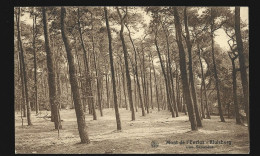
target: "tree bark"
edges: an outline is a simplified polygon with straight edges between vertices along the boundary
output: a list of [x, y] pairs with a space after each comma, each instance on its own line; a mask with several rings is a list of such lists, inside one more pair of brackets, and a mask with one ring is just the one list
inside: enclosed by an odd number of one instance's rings
[[110, 108], [110, 102], [109, 99], [110, 101], [109, 96], [109, 92], [108, 79], [108, 74], [106, 74], [106, 88], [107, 102], [107, 107]]
[[112, 44], [112, 40], [110, 28], [108, 18], [107, 8], [105, 6], [104, 8], [105, 16], [107, 32], [108, 32], [109, 47], [109, 51], [110, 63], [111, 73], [113, 88], [114, 104], [115, 113], [117, 126], [117, 130], [121, 130], [121, 124], [119, 112], [118, 108], [117, 99], [116, 88], [115, 75], [114, 70], [113, 57]]
[[159, 100], [158, 89], [157, 80], [156, 76], [155, 71], [153, 60], [153, 57], [152, 59], [152, 67], [154, 72], [153, 72], [155, 83], [156, 96], [156, 100], [158, 109], [159, 112], [160, 110], [160, 105], [159, 102], [160, 104]]
[[182, 38], [181, 33], [182, 35], [181, 24], [179, 19], [179, 15], [176, 7], [174, 7], [174, 19], [176, 31], [177, 36], [176, 37], [177, 43], [179, 50], [180, 63], [180, 67], [182, 79], [183, 88], [183, 92], [187, 106], [189, 118], [190, 124], [191, 122], [191, 129], [193, 130], [197, 130], [197, 127], [196, 118], [194, 114], [194, 110], [192, 100], [190, 93], [190, 90], [188, 82], [186, 67], [186, 58], [184, 48], [182, 42]]
[[[93, 52], [92, 50], [93, 53], [94, 65], [96, 72], [97, 90], [97, 94], [98, 98], [97, 99], [100, 112], [100, 115], [103, 116], [102, 106], [101, 101], [100, 84], [99, 76], [99, 72], [97, 68], [97, 65], [95, 51], [94, 40], [94, 36], [91, 37], [92, 43]], [[92, 24], [92, 28], [93, 30], [93, 26]]]
[[175, 114], [171, 103], [169, 94], [169, 90], [168, 86], [169, 86], [165, 70], [162, 60], [159, 48], [157, 41], [157, 29], [155, 32], [155, 38], [154, 40], [156, 48], [159, 58], [162, 70], [164, 77], [165, 83], [166, 93], [168, 106], [170, 109], [172, 116], [173, 117], [175, 117]]
[[119, 65], [121, 70], [122, 78], [123, 89], [124, 99], [125, 104], [126, 108], [127, 111], [128, 109], [127, 98], [126, 94], [125, 85], [125, 78], [123, 69], [122, 64], [124, 62], [121, 62], [121, 57], [120, 59], [120, 64]]
[[45, 7], [42, 7], [43, 23], [44, 32], [45, 44], [45, 49], [47, 56], [46, 54], [47, 59], [48, 77], [49, 91], [49, 95], [50, 103], [52, 107], [54, 120], [55, 129], [59, 129], [58, 130], [62, 128], [60, 120], [58, 114], [59, 116], [59, 110], [58, 105], [59, 107], [59, 102], [57, 98], [56, 83], [56, 77], [54, 67], [54, 55], [50, 47], [49, 30], [47, 22], [48, 17], [47, 16]]
[[163, 24], [162, 23], [162, 27], [165, 35], [166, 40], [167, 54], [167, 60], [168, 60], [166, 64], [167, 64], [167, 78], [169, 85], [169, 91], [173, 106], [176, 113], [176, 117], [180, 116], [178, 114], [178, 110], [175, 96], [174, 89], [174, 85], [173, 81], [172, 77], [173, 78], [171, 66], [170, 51], [169, 42], [167, 30], [165, 28]]
[[136, 78], [137, 86], [138, 94], [141, 106], [142, 112], [142, 116], [145, 116], [145, 113], [144, 106], [141, 93], [141, 89], [138, 75], [138, 71], [137, 56], [137, 52], [135, 47], [134, 44], [133, 39], [132, 41], [130, 30], [126, 24], [126, 29], [127, 27], [129, 34], [128, 32], [130, 40], [134, 50], [135, 64], [135, 73], [134, 71]]
[[143, 77], [142, 81], [143, 79], [142, 83], [143, 81], [143, 92], [144, 102], [146, 109], [148, 115], [149, 113], [149, 101], [147, 99], [148, 95], [147, 94], [146, 77], [145, 63], [143, 47], [142, 48], [142, 57], [143, 55], [142, 60], [142, 70], [143, 72], [142, 71], [143, 75], [142, 73]]
[[176, 72], [175, 70], [176, 74], [176, 95], [177, 101], [176, 99], [178, 107], [178, 111], [181, 112], [182, 110], [182, 105], [180, 99], [180, 91], [179, 82], [179, 78], [177, 64], [176, 65]]
[[84, 60], [86, 68], [85, 72], [86, 76], [86, 85], [87, 97], [88, 95], [87, 100], [90, 112], [88, 113], [93, 113], [93, 120], [97, 120], [96, 111], [95, 111], [93, 95], [92, 90], [91, 78], [90, 73], [88, 62], [87, 52], [85, 48], [84, 42], [81, 29], [80, 18], [80, 11], [78, 7], [78, 29], [80, 36], [81, 45], [84, 53]]
[[214, 75], [216, 83], [217, 95], [218, 105], [218, 109], [221, 121], [221, 122], [225, 122], [225, 120], [223, 116], [222, 108], [221, 99], [220, 101], [219, 81], [217, 71], [215, 60], [214, 44], [214, 32], [213, 28], [214, 24], [213, 9], [211, 7], [211, 47], [213, 63]]
[[22, 71], [23, 75], [23, 80], [25, 81], [21, 82], [24, 84], [25, 98], [27, 109], [27, 120], [28, 126], [32, 125], [31, 118], [31, 107], [29, 103], [28, 91], [27, 78], [26, 66], [24, 58], [25, 53], [24, 55], [24, 52], [23, 45], [21, 37], [20, 26], [21, 9], [19, 6], [18, 14], [17, 23], [17, 27], [18, 35], [17, 35], [20, 47], [20, 51], [21, 51], [20, 55], [21, 63], [22, 67], [21, 65], [23, 72]]
[[199, 54], [199, 59], [201, 68], [202, 80], [203, 87], [204, 91], [205, 102], [206, 106], [205, 104], [206, 108], [206, 118], [209, 119], [211, 118], [210, 115], [208, 103], [207, 95], [207, 91], [205, 82], [205, 78], [201, 59], [201, 54], [199, 45], [197, 43], [197, 46]]
[[189, 34], [187, 14], [186, 12], [187, 8], [185, 6], [184, 13], [184, 21], [186, 36], [186, 42], [188, 53], [189, 63], [188, 61], [189, 65], [188, 67], [189, 69], [189, 78], [190, 82], [191, 90], [194, 106], [196, 118], [197, 124], [198, 127], [202, 127], [202, 123], [201, 120], [198, 106], [196, 93], [194, 81], [194, 76], [192, 66], [192, 45], [190, 39], [190, 34]]
[[79, 89], [76, 76], [76, 69], [71, 47], [70, 43], [68, 39], [67, 32], [67, 28], [65, 24], [65, 19], [66, 9], [63, 7], [61, 7], [61, 29], [62, 37], [65, 47], [68, 61], [69, 67], [69, 73], [71, 88], [73, 94], [73, 98], [75, 109], [77, 119], [78, 129], [81, 141], [81, 143], [90, 143], [90, 141], [88, 135], [87, 129], [85, 121], [85, 115], [83, 109], [83, 105], [81, 104], [80, 97]]
[[84, 98], [85, 100], [84, 95], [85, 97], [84, 92], [84, 90], [82, 78], [81, 65], [79, 60], [79, 56], [77, 46], [77, 42], [76, 42], [77, 40], [75, 39], [75, 50], [76, 56], [75, 54], [76, 58], [78, 67], [79, 78], [78, 79], [81, 96], [80, 97], [82, 98], [80, 98], [83, 104], [83, 109], [85, 113], [86, 104]]
[[151, 108], [154, 109], [153, 102], [152, 89], [152, 78], [151, 74], [152, 76], [151, 71], [151, 66], [149, 67], [150, 69], [150, 76], [149, 74], [150, 78], [150, 98], [151, 104]]
[[241, 122], [240, 118], [238, 105], [237, 94], [237, 90], [236, 75], [236, 71], [235, 60], [238, 56], [237, 54], [236, 56], [232, 58], [231, 54], [229, 54], [230, 60], [231, 58], [232, 66], [232, 76], [233, 92], [233, 99], [235, 111], [236, 120], [236, 124], [241, 124]]
[[238, 51], [239, 62], [240, 68], [241, 81], [243, 90], [244, 98], [245, 111], [248, 125], [248, 130], [250, 130], [249, 110], [249, 92], [248, 81], [246, 67], [245, 63], [245, 59], [243, 45], [241, 34], [240, 25], [240, 7], [235, 7], [235, 33], [237, 45]]
[[[120, 38], [122, 43], [124, 55], [125, 65], [126, 71], [125, 69], [126, 75], [127, 85], [129, 102], [131, 111], [132, 112], [131, 116], [132, 114], [132, 120], [135, 120], [135, 113], [133, 103], [132, 97], [131, 80], [129, 72], [128, 61], [128, 55], [127, 48], [125, 42], [123, 33], [124, 27], [124, 21], [127, 14], [127, 13], [126, 13], [122, 19], [122, 17], [120, 12], [119, 11], [118, 7], [117, 6], [117, 11], [119, 16], [120, 16], [121, 23]], [[127, 12], [127, 9], [126, 11]]]
[[37, 19], [36, 15], [34, 15], [33, 20], [33, 41], [32, 45], [33, 43], [33, 47], [34, 63], [34, 81], [35, 97], [35, 110], [37, 115], [39, 111], [38, 97], [37, 88], [37, 65], [36, 50], [35, 43], [36, 35], [37, 35], [35, 31], [36, 29], [37, 31], [36, 19]]

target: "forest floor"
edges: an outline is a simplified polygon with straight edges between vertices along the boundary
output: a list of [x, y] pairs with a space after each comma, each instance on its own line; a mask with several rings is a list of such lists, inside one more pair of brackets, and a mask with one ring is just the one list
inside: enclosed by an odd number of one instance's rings
[[[220, 122], [219, 116], [214, 116], [210, 119], [202, 119], [203, 127], [196, 131], [191, 131], [190, 123], [187, 116], [182, 113], [176, 118], [171, 118], [170, 112], [164, 110], [159, 112], [155, 110], [143, 117], [141, 115], [141, 111], [136, 112], [136, 120], [131, 122], [131, 115], [130, 110], [120, 109], [120, 114], [122, 127], [122, 131], [116, 131], [116, 122], [114, 109], [103, 109], [103, 117], [100, 116], [100, 112], [96, 110], [98, 118], [95, 122], [90, 114], [86, 114], [86, 121], [88, 128], [89, 136], [91, 144], [79, 144], [80, 140], [78, 132], [76, 119], [75, 110], [71, 109], [67, 110], [61, 110], [62, 127], [59, 138], [56, 130], [54, 130], [54, 123], [50, 122], [50, 118], [40, 118], [51, 112], [49, 111], [41, 111], [41, 115], [36, 116], [34, 111], [31, 115], [33, 126], [27, 126], [26, 118], [24, 118], [24, 126], [22, 127], [21, 117], [19, 113], [15, 113], [15, 152], [18, 153], [59, 154], [66, 154], [73, 153], [77, 154], [100, 153], [174, 153], [178, 154], [187, 153], [238, 153], [245, 154], [249, 153], [249, 140], [247, 127], [235, 124], [235, 119], [226, 119], [226, 122]], [[224, 144], [210, 144], [210, 140], [220, 141]]]

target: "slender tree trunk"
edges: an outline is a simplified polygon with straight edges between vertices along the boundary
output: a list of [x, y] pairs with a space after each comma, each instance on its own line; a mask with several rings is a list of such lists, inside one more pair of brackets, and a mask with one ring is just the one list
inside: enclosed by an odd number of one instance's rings
[[33, 51], [34, 55], [33, 53], [34, 57], [34, 78], [35, 82], [34, 80], [35, 97], [35, 109], [37, 115], [39, 111], [38, 99], [37, 86], [37, 66], [36, 51], [35, 43], [36, 35], [37, 35], [35, 31], [37, 29], [36, 24], [36, 15], [34, 15], [33, 20]]
[[168, 35], [167, 31], [163, 25], [162, 26], [165, 36], [166, 40], [167, 54], [167, 78], [169, 82], [168, 81], [169, 85], [169, 90], [170, 94], [174, 109], [176, 113], [176, 117], [180, 116], [178, 114], [178, 110], [175, 97], [174, 88], [172, 72], [171, 66], [170, 51]]
[[126, 24], [126, 28], [127, 28], [129, 33], [128, 34], [132, 45], [134, 50], [135, 64], [135, 73], [137, 85], [139, 99], [141, 104], [142, 114], [142, 116], [145, 116], [145, 113], [144, 106], [141, 93], [141, 89], [138, 75], [138, 70], [137, 57], [137, 53], [136, 49], [134, 45], [134, 43], [131, 36], [130, 30]]
[[214, 23], [213, 10], [211, 7], [211, 47], [213, 63], [214, 75], [216, 83], [217, 95], [218, 105], [218, 109], [221, 121], [221, 122], [225, 122], [225, 121], [222, 110], [222, 106], [220, 98], [219, 80], [218, 78], [217, 69], [215, 61], [214, 43], [214, 33], [213, 29]]
[[91, 109], [90, 113], [93, 113], [93, 120], [97, 120], [97, 118], [94, 104], [94, 100], [92, 90], [91, 78], [90, 74], [89, 65], [87, 54], [87, 52], [85, 48], [84, 42], [81, 29], [80, 18], [80, 11], [78, 7], [78, 29], [80, 37], [81, 44], [84, 54], [84, 60], [86, 67], [86, 84], [87, 98], [88, 98], [87, 100], [90, 111]]
[[[71, 104], [71, 108], [74, 109], [74, 107], [73, 94], [71, 88], [71, 84], [70, 87], [70, 94]], [[68, 80], [69, 78], [69, 65], [67, 63], [67, 68]]]
[[69, 65], [69, 72], [71, 88], [73, 94], [73, 98], [77, 120], [79, 135], [80, 135], [81, 143], [90, 143], [89, 137], [88, 136], [87, 127], [85, 121], [85, 117], [83, 109], [83, 105], [81, 104], [80, 97], [79, 89], [76, 76], [76, 72], [75, 61], [73, 56], [71, 47], [70, 43], [68, 39], [67, 32], [67, 28], [65, 24], [65, 17], [66, 11], [64, 7], [61, 7], [61, 29], [62, 37], [65, 47], [68, 61]]
[[[22, 87], [21, 86], [22, 92], [22, 104], [21, 108], [22, 106], [23, 116], [21, 113], [22, 117], [27, 117], [26, 116], [26, 104], [25, 93], [24, 80], [23, 71], [23, 67], [21, 57], [22, 59], [20, 48], [20, 44], [19, 39], [17, 39], [18, 53], [18, 57], [20, 68], [20, 74], [19, 74], [21, 79], [21, 83]], [[18, 20], [18, 15], [16, 15], [16, 20]], [[22, 119], [23, 122], [23, 118]], [[17, 22], [18, 24], [18, 21]], [[18, 38], [18, 35], [17, 36]]]
[[150, 98], [149, 91], [149, 83], [147, 79], [146, 84], [146, 94], [147, 100], [148, 106], [147, 104], [149, 112], [150, 114], [150, 105], [149, 100], [150, 102], [149, 96]]
[[47, 60], [48, 76], [49, 91], [49, 95], [50, 103], [52, 107], [54, 120], [55, 129], [61, 129], [62, 127], [61, 123], [59, 119], [59, 102], [57, 98], [56, 83], [56, 77], [54, 69], [54, 55], [50, 47], [49, 31], [47, 21], [48, 18], [46, 12], [46, 8], [44, 7], [42, 7], [43, 23], [44, 29], [45, 47]]
[[204, 109], [203, 96], [203, 83], [201, 82], [200, 92], [200, 96], [201, 108], [201, 120], [205, 119], [205, 113]]
[[176, 72], [175, 70], [176, 74], [176, 95], [177, 99], [178, 111], [181, 112], [182, 110], [182, 105], [180, 99], [180, 91], [179, 82], [179, 78], [177, 66], [176, 64]]
[[[19, 51], [20, 47], [19, 40], [18, 42], [18, 53], [19, 53], [18, 55], [20, 67], [20, 71], [21, 83], [22, 87], [21, 85], [22, 93], [22, 106], [23, 116], [21, 113], [22, 117], [27, 117], [26, 116], [26, 106], [25, 91], [24, 82], [23, 69], [21, 57], [22, 57], [21, 54], [20, 49]], [[23, 122], [23, 118], [22, 119]]]
[[187, 8], [185, 6], [184, 13], [184, 20], [186, 36], [186, 43], [188, 52], [189, 64], [188, 69], [189, 67], [189, 77], [191, 89], [192, 96], [195, 112], [197, 124], [198, 127], [202, 127], [202, 124], [199, 111], [197, 100], [196, 92], [195, 88], [193, 72], [192, 65], [192, 45], [190, 39], [189, 31], [188, 26], [188, 19], [186, 11]]
[[21, 63], [23, 71], [22, 74], [23, 72], [24, 82], [23, 80], [25, 91], [25, 98], [27, 109], [27, 120], [28, 126], [32, 125], [31, 118], [31, 107], [29, 103], [28, 90], [27, 81], [27, 77], [26, 66], [24, 58], [25, 53], [24, 55], [24, 52], [23, 45], [21, 37], [20, 26], [21, 9], [20, 6], [18, 12], [17, 27], [18, 35], [17, 35], [20, 47], [21, 55], [20, 54], [21, 58], [20, 56], [21, 60]]
[[177, 42], [179, 50], [180, 63], [180, 67], [182, 79], [183, 87], [183, 94], [185, 94], [185, 101], [187, 104], [189, 118], [191, 125], [191, 129], [193, 130], [197, 130], [197, 125], [196, 118], [194, 114], [194, 110], [192, 100], [190, 93], [190, 90], [188, 82], [187, 74], [186, 69], [186, 64], [185, 53], [182, 42], [182, 38], [181, 33], [182, 35], [181, 24], [179, 18], [178, 12], [176, 7], [174, 7], [174, 19], [176, 31], [177, 36], [176, 37]]
[[237, 88], [236, 77], [236, 73], [235, 60], [237, 57], [236, 55], [233, 59], [231, 56], [231, 55], [228, 56], [230, 57], [232, 64], [232, 74], [233, 90], [233, 99], [235, 111], [236, 120], [236, 124], [241, 124], [241, 122], [239, 114], [238, 102], [237, 97]]
[[56, 69], [57, 81], [57, 96], [59, 103], [58, 109], [59, 108], [61, 111], [61, 106], [60, 101], [61, 103], [60, 99], [61, 101], [61, 89], [60, 78], [60, 74]]
[[206, 118], [209, 119], [211, 118], [210, 115], [208, 104], [207, 95], [207, 93], [205, 81], [204, 73], [201, 59], [201, 54], [200, 49], [198, 43], [197, 46], [199, 54], [199, 59], [201, 68], [202, 80], [203, 87], [204, 91], [205, 102], [206, 106], [205, 104], [206, 108]]
[[233, 87], [233, 96], [235, 109], [236, 117], [236, 122], [237, 124], [241, 124], [240, 116], [239, 115], [239, 111], [237, 99], [237, 89], [236, 74], [236, 70], [235, 63], [236, 62], [232, 61], [233, 70], [232, 71]]
[[[120, 79], [119, 67], [117, 68], [118, 69], [117, 72], [117, 76], [118, 80], [117, 78], [118, 82], [118, 85], [117, 85], [119, 88], [119, 108], [122, 108], [122, 92], [121, 94], [122, 89], [120, 81], [121, 77]], [[119, 63], [118, 65], [119, 66]]]
[[128, 109], [127, 98], [126, 94], [125, 85], [125, 78], [123, 69], [121, 59], [120, 57], [120, 61], [121, 63], [119, 65], [121, 70], [122, 76], [122, 77], [123, 91], [125, 104], [126, 108], [127, 111]]
[[80, 62], [79, 57], [77, 46], [77, 42], [76, 42], [77, 40], [75, 39], [75, 50], [76, 56], [75, 54], [76, 58], [78, 67], [78, 72], [80, 77], [78, 79], [81, 96], [80, 96], [82, 100], [81, 100], [83, 104], [83, 109], [85, 113], [85, 110], [86, 104], [84, 99], [82, 98], [86, 95], [84, 95], [84, 90], [82, 78], [81, 66]]
[[[135, 109], [137, 113], [138, 111], [137, 107], [138, 107], [137, 103], [138, 103], [137, 95], [136, 91], [137, 92], [136, 82], [136, 78], [134, 73], [134, 89], [135, 103]], [[133, 66], [133, 68], [134, 68], [134, 67]]]
[[149, 114], [149, 101], [147, 99], [148, 96], [147, 93], [146, 78], [145, 62], [145, 60], [143, 48], [142, 49], [142, 57], [143, 55], [142, 60], [142, 69], [143, 73], [142, 71], [143, 75], [143, 93], [144, 101], [146, 108], [147, 114]]
[[[174, 99], [172, 91], [172, 84], [170, 78], [171, 80], [170, 75], [169, 65], [168, 62], [169, 62], [167, 58], [166, 59], [166, 72], [168, 84], [167, 88], [168, 86], [169, 96], [171, 98], [169, 98], [171, 102], [172, 105], [174, 105], [173, 102], [174, 103], [173, 97]], [[174, 108], [174, 106], [173, 107], [173, 113], [175, 111]]]
[[109, 94], [109, 90], [108, 81], [108, 74], [106, 74], [106, 87], [107, 101], [107, 107], [110, 108]]
[[114, 72], [113, 57], [112, 44], [112, 40], [110, 28], [108, 18], [107, 8], [105, 6], [104, 8], [105, 16], [107, 32], [108, 32], [109, 48], [110, 63], [111, 73], [113, 88], [114, 104], [116, 120], [117, 126], [117, 130], [121, 130], [121, 124], [119, 112], [118, 107], [117, 101], [116, 88], [115, 76]]
[[[124, 17], [122, 19], [121, 12], [120, 14], [119, 10], [117, 6], [117, 10], [119, 17], [120, 15], [121, 23], [120, 38], [122, 42], [123, 50], [124, 54], [125, 66], [126, 70], [125, 68], [127, 83], [128, 93], [129, 97], [128, 95], [130, 107], [132, 114], [132, 120], [135, 120], [135, 113], [133, 104], [132, 95], [131, 80], [129, 72], [128, 61], [128, 55], [127, 48], [125, 42], [123, 33], [124, 27], [124, 20], [127, 14], [128, 13], [126, 13]], [[125, 11], [127, 12], [127, 10]]]
[[238, 51], [239, 62], [240, 68], [241, 81], [243, 90], [244, 98], [245, 111], [248, 125], [248, 130], [250, 130], [249, 110], [249, 92], [248, 81], [246, 67], [245, 63], [245, 59], [243, 45], [241, 34], [240, 25], [240, 7], [235, 7], [235, 33], [237, 45]]
[[93, 52], [92, 50], [93, 54], [94, 61], [94, 65], [96, 72], [97, 86], [97, 94], [98, 98], [97, 99], [100, 112], [101, 116], [103, 116], [102, 106], [101, 101], [100, 84], [99, 76], [99, 72], [97, 68], [96, 58], [95, 51], [94, 40], [94, 36], [92, 36], [92, 44]]
[[[21, 80], [21, 85], [22, 83], [21, 87], [22, 93], [22, 99], [20, 103], [20, 109], [22, 124], [22, 128], [23, 126], [23, 112], [26, 116], [25, 110], [23, 110], [23, 106], [25, 105], [24, 87], [23, 82], [24, 82], [23, 77], [22, 73], [23, 74], [22, 70], [23, 72], [22, 68], [21, 63], [20, 57], [21, 59], [20, 54], [21, 56], [19, 42], [17, 39], [18, 42], [17, 43], [18, 49], [17, 47], [18, 51], [17, 49], [18, 53], [18, 76], [20, 76]], [[19, 86], [19, 82], [18, 80], [18, 84]], [[17, 14], [16, 17], [17, 19]], [[20, 69], [20, 73], [19, 71]]]
[[67, 104], [69, 104], [69, 92], [68, 85], [69, 81], [68, 83], [67, 78], [66, 76], [65, 83], [66, 87], [65, 85], [66, 89], [67, 100]]
[[[151, 105], [152, 109], [154, 109], [153, 102], [152, 89], [152, 79], [151, 68], [151, 64], [150, 67], [148, 68], [150, 68], [149, 72], [150, 76], [149, 74], [150, 82], [150, 97]], [[151, 54], [150, 56], [150, 60], [149, 60], [151, 63]]]
[[153, 60], [153, 57], [152, 60], [152, 67], [154, 72], [153, 72], [155, 84], [156, 95], [156, 99], [158, 110], [159, 112], [160, 110], [160, 106], [159, 102], [160, 104], [159, 100], [158, 89], [156, 76], [155, 71]]
[[168, 89], [169, 84], [168, 83], [166, 74], [164, 66], [162, 60], [160, 52], [157, 41], [157, 29], [155, 33], [155, 38], [154, 40], [156, 48], [159, 58], [160, 62], [164, 77], [165, 83], [166, 93], [168, 106], [170, 109], [172, 116], [173, 117], [175, 117], [175, 112], [174, 114], [173, 108], [171, 104], [169, 93], [169, 87]]

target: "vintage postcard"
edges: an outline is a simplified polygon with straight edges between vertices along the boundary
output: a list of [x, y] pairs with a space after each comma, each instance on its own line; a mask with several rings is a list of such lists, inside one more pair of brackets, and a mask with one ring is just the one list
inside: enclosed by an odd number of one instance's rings
[[22, 154], [159, 154], [250, 154], [249, 123], [249, 7], [242, 6], [112, 6], [38, 6], [22, 7], [16, 6], [14, 10], [14, 43], [15, 129], [15, 154]]

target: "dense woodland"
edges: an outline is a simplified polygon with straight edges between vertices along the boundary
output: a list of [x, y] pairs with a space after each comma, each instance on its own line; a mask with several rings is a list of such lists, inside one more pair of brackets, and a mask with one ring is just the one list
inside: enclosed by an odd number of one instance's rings
[[[79, 136], [82, 143], [90, 143], [89, 134], [85, 120], [85, 115], [90, 114], [95, 121], [104, 116], [103, 110], [110, 108], [114, 109], [114, 130], [124, 130], [120, 116], [120, 109], [125, 109], [131, 112], [128, 119], [134, 121], [140, 117], [135, 114], [142, 111], [142, 116], [158, 111], [166, 110], [171, 113], [170, 117], [178, 118], [182, 112], [189, 117], [190, 129], [195, 131], [199, 128], [203, 129], [203, 119], [209, 119], [213, 116], [218, 116], [221, 122], [231, 118], [238, 124], [242, 126], [247, 125], [249, 130], [249, 62], [248, 25], [241, 20], [240, 13], [240, 7], [126, 7], [14, 7], [14, 60], [15, 110], [19, 115], [23, 125], [35, 126], [31, 116], [38, 115], [45, 110], [49, 111], [53, 127], [59, 131], [64, 128], [60, 112], [69, 109], [75, 109]], [[218, 29], [223, 29], [228, 38], [228, 51], [215, 41], [216, 33]]]

